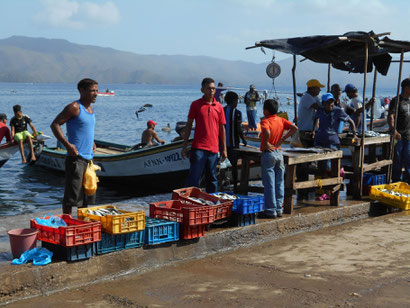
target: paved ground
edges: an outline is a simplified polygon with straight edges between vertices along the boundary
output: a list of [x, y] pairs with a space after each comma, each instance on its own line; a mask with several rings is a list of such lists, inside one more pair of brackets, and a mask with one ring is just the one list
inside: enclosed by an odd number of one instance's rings
[[341, 226], [324, 229], [271, 241], [258, 246], [243, 248], [224, 254], [218, 254], [199, 260], [184, 262], [139, 275], [134, 275], [89, 286], [84, 288], [13, 303], [7, 307], [166, 307], [299, 307], [303, 306], [326, 307], [410, 307], [410, 213], [403, 212], [358, 221]]

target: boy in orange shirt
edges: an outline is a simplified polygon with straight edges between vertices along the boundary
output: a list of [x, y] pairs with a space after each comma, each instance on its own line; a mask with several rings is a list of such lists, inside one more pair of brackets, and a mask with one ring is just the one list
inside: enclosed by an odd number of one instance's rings
[[[278, 106], [278, 102], [272, 99], [269, 99], [264, 102], [263, 112], [265, 117], [261, 122], [261, 145], [260, 150], [262, 151], [261, 160], [262, 181], [264, 188], [265, 208], [264, 212], [260, 213], [259, 217], [266, 218], [272, 218], [281, 217], [283, 213], [282, 205], [284, 198], [284, 173], [285, 169], [283, 157], [280, 147], [283, 141], [290, 137], [298, 130], [297, 126], [285, 119], [277, 116]], [[283, 135], [284, 130], [287, 130], [287, 134]]]

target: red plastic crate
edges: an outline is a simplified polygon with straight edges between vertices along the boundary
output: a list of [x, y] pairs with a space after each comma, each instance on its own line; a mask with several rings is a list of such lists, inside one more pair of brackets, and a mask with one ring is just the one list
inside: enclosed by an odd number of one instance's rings
[[101, 226], [100, 222], [87, 222], [72, 218], [71, 215], [66, 214], [56, 215], [60, 217], [67, 223], [67, 227], [63, 227], [55, 228], [38, 224], [34, 219], [30, 220], [31, 227], [39, 230], [37, 237], [38, 240], [44, 241], [49, 243], [61, 245], [67, 247], [82, 245], [96, 242], [101, 240]]
[[213, 206], [200, 206], [178, 200], [167, 200], [169, 201], [156, 202], [150, 204], [150, 217], [155, 218], [178, 222], [188, 226], [192, 226], [208, 224], [214, 222], [217, 211], [217, 208]]
[[[211, 207], [215, 208], [215, 216], [214, 220], [218, 220], [227, 218], [227, 217], [231, 216], [232, 212], [233, 200], [227, 200], [221, 199], [215, 196], [202, 191], [200, 188], [194, 187], [185, 188], [173, 190], [172, 197], [173, 200], [181, 200], [188, 203], [195, 204], [199, 206]], [[217, 203], [218, 201], [222, 203], [215, 205], [204, 205], [201, 203], [191, 199], [190, 197], [199, 198], [216, 203]]]
[[202, 237], [205, 235], [205, 225], [189, 226], [185, 225], [181, 225], [181, 231], [180, 238], [185, 239], [192, 239]]

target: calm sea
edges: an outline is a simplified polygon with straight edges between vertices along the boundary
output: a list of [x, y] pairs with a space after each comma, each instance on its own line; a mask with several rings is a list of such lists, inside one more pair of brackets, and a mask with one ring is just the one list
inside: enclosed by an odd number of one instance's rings
[[[141, 133], [146, 127], [146, 122], [151, 119], [158, 123], [156, 129], [160, 138], [170, 142], [177, 134], [174, 129], [176, 122], [186, 120], [190, 104], [194, 100], [202, 96], [199, 86], [132, 85], [128, 84], [100, 84], [99, 89], [104, 92], [107, 88], [115, 91], [116, 95], [112, 97], [98, 97], [95, 107], [96, 122], [95, 138], [122, 144], [133, 145], [140, 142]], [[40, 210], [60, 208], [64, 190], [64, 177], [35, 166], [22, 165], [19, 153], [16, 153], [0, 170], [0, 216], [9, 215], [14, 215], [24, 212], [34, 212]], [[9, 121], [13, 115], [12, 106], [19, 103], [22, 107], [23, 113], [30, 116], [37, 130], [49, 136], [53, 136], [49, 126], [57, 114], [69, 103], [80, 98], [75, 84], [42, 84], [0, 83], [0, 112], [7, 114]], [[140, 197], [144, 194], [135, 187], [112, 188], [103, 186], [98, 189], [97, 203], [114, 202], [124, 200], [146, 200], [151, 197]], [[291, 89], [276, 89], [284, 93], [278, 93], [282, 105], [280, 109], [288, 112], [289, 119], [293, 119], [293, 106], [288, 104], [288, 98], [292, 98]], [[141, 112], [138, 119], [134, 113], [145, 104], [151, 104], [153, 107]], [[380, 95], [393, 96], [396, 90], [383, 90]], [[242, 111], [245, 121], [246, 119], [245, 104], [240, 104], [238, 108]], [[169, 123], [172, 129], [170, 133], [160, 130]], [[235, 90], [239, 95], [244, 95], [246, 88]], [[53, 146], [56, 142], [54, 137], [45, 143]], [[262, 105], [258, 105], [258, 115], [262, 116]], [[270, 98], [275, 94], [268, 87]]]

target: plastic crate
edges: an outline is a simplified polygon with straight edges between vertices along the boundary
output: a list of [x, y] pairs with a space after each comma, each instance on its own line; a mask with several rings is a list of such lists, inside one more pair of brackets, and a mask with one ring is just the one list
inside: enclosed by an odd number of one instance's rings
[[401, 182], [396, 183], [381, 185], [375, 185], [370, 187], [369, 197], [374, 200], [380, 201], [382, 203], [395, 207], [405, 210], [410, 210], [410, 197], [399, 196], [395, 196], [385, 192], [380, 191], [383, 189], [393, 190], [400, 193], [406, 194], [410, 194], [410, 187], [407, 183]]
[[179, 223], [156, 218], [146, 217], [145, 220], [146, 224], [144, 244], [149, 245], [153, 245], [161, 243], [177, 241], [179, 240]]
[[35, 228], [39, 230], [37, 235], [37, 239], [42, 241], [60, 245], [67, 247], [75, 246], [93, 243], [101, 240], [101, 224], [98, 222], [85, 222], [81, 220], [72, 218], [71, 215], [65, 214], [57, 215], [65, 221], [68, 226], [64, 227], [55, 228], [38, 224], [34, 219], [30, 220], [31, 228]]
[[193, 239], [202, 237], [205, 235], [205, 231], [206, 225], [189, 226], [182, 224], [181, 227], [181, 235], [180, 237], [185, 240], [189, 239]]
[[[216, 205], [210, 205], [215, 208], [216, 208], [215, 216], [214, 220], [218, 220], [223, 219], [229, 217], [232, 213], [233, 200], [224, 200], [219, 198], [215, 196], [204, 192], [200, 189], [196, 187], [188, 187], [190, 188], [185, 188], [173, 190], [172, 197], [173, 200], [181, 200], [185, 202], [198, 205], [204, 207], [208, 207], [209, 205], [205, 205], [202, 203], [192, 199], [189, 197], [200, 198], [212, 202]], [[218, 205], [217, 202], [221, 202]]]
[[145, 230], [129, 233], [115, 235], [107, 233], [102, 232], [102, 241], [95, 243], [96, 248], [95, 250], [98, 255], [121, 250], [140, 247], [144, 244]]
[[383, 174], [363, 173], [363, 193], [364, 195], [368, 195], [370, 191], [370, 187], [374, 185], [379, 185], [386, 184], [386, 176], [387, 175]]
[[69, 261], [75, 261], [87, 259], [94, 255], [94, 243], [90, 244], [81, 245], [77, 246], [67, 247], [42, 241], [42, 247], [43, 247], [53, 252], [52, 260]]
[[208, 224], [214, 222], [217, 209], [215, 206], [200, 206], [178, 200], [169, 200], [165, 201], [150, 203], [150, 217], [155, 218], [182, 223], [190, 226]]
[[243, 214], [233, 213], [230, 219], [231, 223], [232, 226], [239, 227], [244, 226], [251, 225], [256, 223], [256, 213], [248, 214]]
[[[79, 208], [77, 212], [79, 219], [86, 220], [97, 221], [101, 222], [102, 230], [107, 233], [114, 234], [120, 234], [133, 232], [140, 231], [145, 229], [145, 212], [141, 210], [137, 212], [131, 212], [119, 209], [111, 205], [107, 205], [103, 206], [84, 208]], [[89, 213], [89, 210], [105, 209], [112, 208], [116, 209], [124, 214], [119, 215], [107, 215], [105, 216], [93, 215]]]
[[264, 210], [264, 197], [262, 196], [251, 196], [235, 195], [239, 198], [233, 201], [233, 209], [232, 211], [238, 214], [251, 214], [260, 212]]

